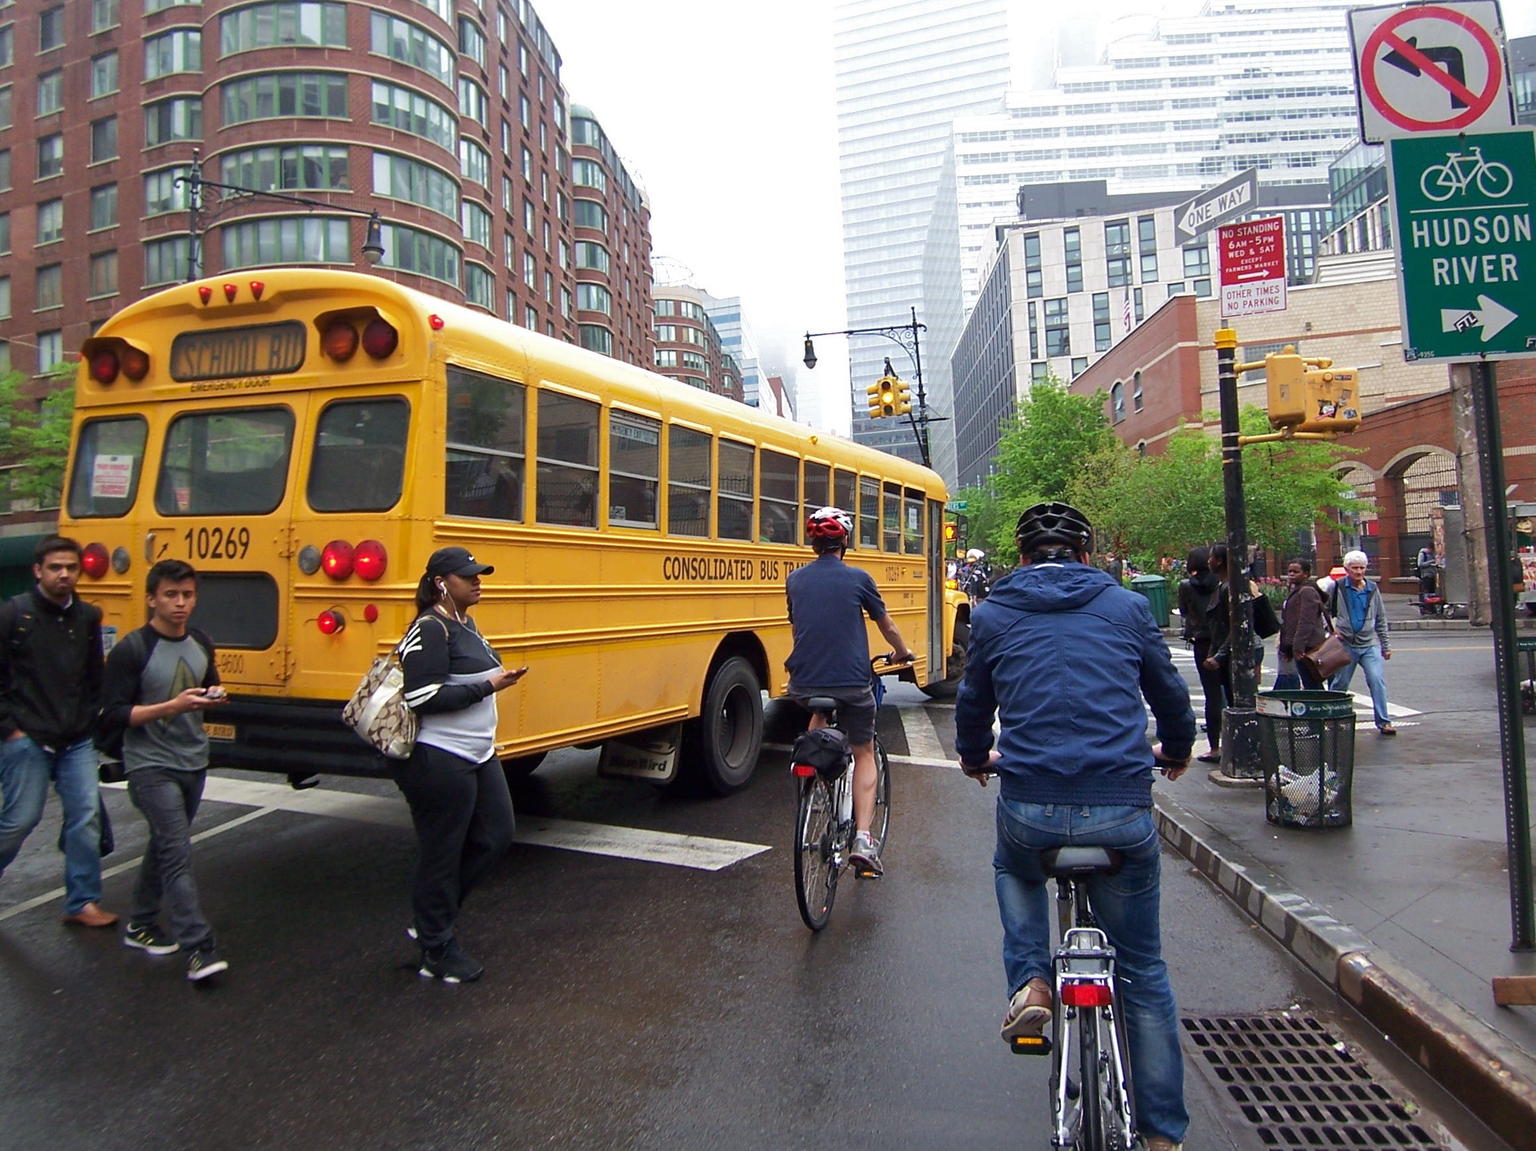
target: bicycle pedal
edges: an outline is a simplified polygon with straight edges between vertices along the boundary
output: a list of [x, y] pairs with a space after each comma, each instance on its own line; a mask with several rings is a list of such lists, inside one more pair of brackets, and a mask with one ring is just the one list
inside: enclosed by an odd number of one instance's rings
[[1010, 1047], [1014, 1054], [1029, 1055], [1046, 1055], [1051, 1052], [1052, 1046], [1050, 1038], [1043, 1036], [1015, 1036], [1009, 1040]]

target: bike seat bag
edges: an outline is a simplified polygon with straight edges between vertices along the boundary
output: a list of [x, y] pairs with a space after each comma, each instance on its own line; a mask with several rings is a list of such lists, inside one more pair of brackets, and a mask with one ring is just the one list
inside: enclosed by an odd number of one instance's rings
[[840, 778], [852, 760], [852, 752], [847, 736], [836, 728], [824, 727], [800, 733], [793, 746], [791, 758], [793, 764], [807, 764], [814, 767], [820, 777], [830, 782]]

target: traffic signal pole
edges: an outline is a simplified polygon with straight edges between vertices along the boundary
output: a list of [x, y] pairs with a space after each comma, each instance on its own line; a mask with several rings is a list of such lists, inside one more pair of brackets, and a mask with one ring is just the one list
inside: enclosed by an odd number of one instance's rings
[[1224, 711], [1221, 735], [1221, 765], [1210, 774], [1213, 782], [1234, 786], [1256, 786], [1262, 784], [1256, 703], [1257, 671], [1250, 656], [1254, 644], [1250, 613], [1242, 608], [1249, 591], [1246, 558], [1248, 547], [1244, 498], [1236, 361], [1237, 335], [1234, 329], [1222, 328], [1215, 333], [1221, 425], [1222, 470], [1227, 531], [1227, 567], [1229, 620], [1227, 673], [1230, 704]]

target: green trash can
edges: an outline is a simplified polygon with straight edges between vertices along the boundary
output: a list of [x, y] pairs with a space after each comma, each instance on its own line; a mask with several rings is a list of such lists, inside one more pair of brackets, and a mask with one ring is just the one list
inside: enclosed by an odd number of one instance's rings
[[1312, 828], [1346, 827], [1352, 823], [1352, 783], [1356, 719], [1352, 694], [1343, 691], [1280, 690], [1257, 693], [1256, 712], [1267, 821], [1282, 826]]
[[1162, 575], [1144, 574], [1132, 578], [1130, 587], [1148, 599], [1154, 620], [1161, 629], [1170, 626], [1170, 607], [1166, 580]]

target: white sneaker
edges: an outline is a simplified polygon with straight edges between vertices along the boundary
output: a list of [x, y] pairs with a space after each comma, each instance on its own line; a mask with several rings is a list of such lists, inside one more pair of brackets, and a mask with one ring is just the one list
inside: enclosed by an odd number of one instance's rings
[[883, 875], [883, 866], [879, 853], [879, 845], [869, 832], [857, 832], [848, 860], [858, 878], [877, 878]]

